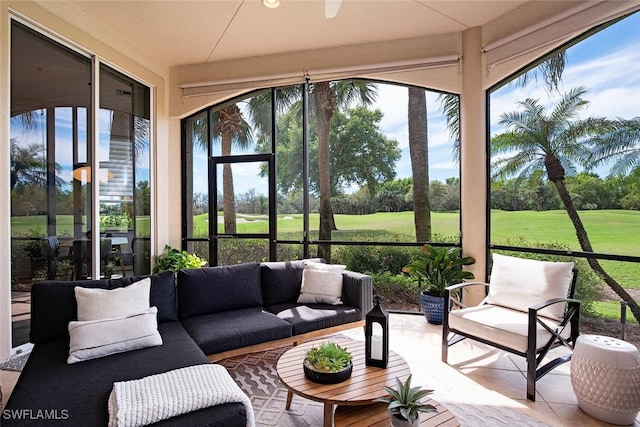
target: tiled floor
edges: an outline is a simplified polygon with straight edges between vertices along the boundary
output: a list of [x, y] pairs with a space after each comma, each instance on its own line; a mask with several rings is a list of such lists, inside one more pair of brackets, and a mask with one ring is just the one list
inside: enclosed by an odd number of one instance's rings
[[[591, 417], [580, 410], [570, 382], [570, 362], [559, 367], [538, 381], [536, 402], [526, 401], [526, 384], [524, 359], [469, 340], [462, 341], [449, 349], [449, 365], [440, 362], [441, 327], [428, 324], [422, 315], [390, 314], [390, 348], [405, 358], [413, 371], [413, 384], [434, 390], [433, 399], [463, 405], [499, 406], [519, 411], [552, 426], [605, 426], [610, 425]], [[17, 373], [0, 370], [4, 404], [18, 377]], [[362, 327], [345, 332], [355, 339], [363, 339]], [[635, 421], [635, 427], [640, 427], [640, 417]]]
[[[562, 365], [538, 381], [536, 403], [526, 400], [526, 364], [524, 358], [510, 354], [470, 340], [462, 341], [449, 348], [449, 365], [442, 363], [440, 359], [441, 349], [441, 326], [429, 325], [423, 316], [390, 314], [390, 348], [403, 356], [410, 366], [414, 377], [412, 382], [434, 390], [433, 398], [440, 401], [461, 404], [507, 407], [522, 412], [551, 426], [606, 426], [611, 425], [593, 418], [580, 410], [570, 382], [570, 362]], [[354, 330], [349, 332], [355, 338], [362, 331]], [[640, 427], [640, 416], [635, 423], [635, 427]]]

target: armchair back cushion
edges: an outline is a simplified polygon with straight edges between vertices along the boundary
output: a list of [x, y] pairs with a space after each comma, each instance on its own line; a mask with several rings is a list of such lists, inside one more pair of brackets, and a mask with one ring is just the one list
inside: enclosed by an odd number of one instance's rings
[[263, 302], [260, 281], [260, 263], [245, 263], [241, 264], [191, 269], [181, 269], [178, 273], [178, 307], [180, 319], [238, 309], [261, 306]]
[[[493, 264], [490, 281], [489, 293], [486, 299], [487, 303], [526, 312], [530, 306], [546, 300], [557, 298], [566, 298], [571, 282], [572, 276], [573, 262], [552, 262], [533, 260], [507, 256], [493, 253]], [[563, 318], [565, 306], [561, 304], [555, 304], [540, 310], [539, 314], [548, 318], [559, 319]]]

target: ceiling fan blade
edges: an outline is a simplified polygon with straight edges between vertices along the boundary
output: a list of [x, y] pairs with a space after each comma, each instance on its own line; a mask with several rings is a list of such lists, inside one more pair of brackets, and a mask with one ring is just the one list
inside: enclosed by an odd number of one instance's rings
[[328, 19], [334, 18], [337, 14], [342, 4], [342, 0], [325, 0], [325, 17]]

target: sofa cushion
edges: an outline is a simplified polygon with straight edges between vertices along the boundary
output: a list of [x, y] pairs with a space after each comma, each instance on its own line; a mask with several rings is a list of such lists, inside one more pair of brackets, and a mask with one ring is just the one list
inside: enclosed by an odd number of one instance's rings
[[260, 307], [262, 303], [262, 296], [260, 286], [260, 265], [256, 263], [245, 263], [243, 264], [192, 269], [183, 269], [178, 272], [178, 302], [179, 314], [181, 318], [186, 318], [208, 314], [223, 312], [230, 310], [253, 307]]
[[[527, 312], [529, 307], [549, 299], [560, 298], [566, 298], [572, 277], [573, 262], [550, 262], [519, 258], [493, 253], [493, 265], [491, 273], [489, 291], [486, 302], [492, 304]], [[552, 318], [562, 318], [565, 308], [564, 304], [554, 304], [539, 311], [540, 315]]]
[[294, 303], [287, 303], [265, 306], [265, 309], [274, 314], [279, 318], [292, 325], [292, 332], [294, 336], [321, 329], [358, 321], [362, 319], [362, 314], [359, 309], [347, 306], [340, 305], [340, 306], [325, 304], [310, 304], [306, 305]]
[[304, 262], [300, 260], [296, 261], [284, 262], [266, 262], [261, 264], [260, 269], [260, 276], [263, 303], [266, 305], [294, 302], [299, 297], [304, 266]]
[[209, 355], [225, 351], [278, 339], [291, 337], [292, 329], [290, 324], [272, 314], [265, 311], [260, 307], [253, 307], [187, 318], [181, 321], [184, 327], [205, 354]]
[[69, 332], [70, 338], [68, 364], [75, 363], [123, 352], [154, 346], [162, 345], [162, 340], [157, 328], [157, 307], [151, 307], [141, 312], [122, 317], [84, 321], [73, 321], [69, 323]]
[[305, 262], [305, 266], [303, 271], [300, 295], [297, 300], [298, 303], [321, 303], [337, 305], [342, 303], [341, 299], [343, 278], [342, 273], [347, 266], [341, 265], [333, 265], [310, 262]]
[[154, 306], [158, 308], [158, 321], [161, 322], [178, 320], [176, 286], [176, 280], [175, 275], [171, 270], [144, 276], [128, 277], [110, 280], [109, 285], [109, 289], [114, 289], [119, 287], [126, 286], [147, 277], [151, 279], [150, 298], [150, 306]]
[[[18, 380], [5, 409], [36, 410], [57, 410], [59, 415], [65, 409], [69, 419], [57, 422], [65, 426], [106, 426], [108, 421], [107, 402], [114, 382], [135, 379], [179, 368], [210, 362], [177, 321], [159, 323], [158, 327], [164, 345], [117, 354], [80, 363], [68, 365], [66, 361], [68, 354], [68, 341], [63, 339], [36, 344]], [[206, 425], [214, 420], [225, 426], [246, 426], [246, 418], [242, 404], [225, 404], [192, 413], [196, 421], [191, 424], [181, 424], [180, 421], [190, 419], [189, 414], [166, 421], [160, 425], [172, 426], [189, 425]], [[31, 420], [2, 420], [2, 426], [41, 426], [43, 421], [35, 417]]]
[[80, 321], [87, 321], [128, 316], [128, 315], [141, 312], [150, 307], [150, 288], [151, 282], [149, 278], [146, 278], [133, 283], [128, 286], [114, 289], [98, 289], [86, 288], [78, 286], [74, 288], [74, 292], [77, 304], [77, 319]]
[[53, 281], [43, 281], [34, 283], [31, 292], [31, 309], [30, 342], [35, 343], [68, 338], [68, 323], [76, 318], [77, 307], [74, 292], [76, 286], [105, 289], [109, 289], [109, 282], [105, 280], [86, 280], [73, 282]]

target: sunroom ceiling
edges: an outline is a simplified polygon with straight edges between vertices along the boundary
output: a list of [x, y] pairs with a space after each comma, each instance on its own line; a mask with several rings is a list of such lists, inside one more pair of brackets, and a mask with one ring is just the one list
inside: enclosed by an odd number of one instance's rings
[[41, 7], [59, 16], [100, 40], [117, 40], [135, 45], [146, 56], [153, 58], [158, 64], [168, 67], [191, 64], [200, 64], [244, 58], [378, 42], [461, 32], [466, 29], [484, 25], [523, 5], [526, 1], [484, 1], [474, 0], [452, 1], [404, 0], [344, 0], [336, 17], [331, 19], [325, 18], [325, 0], [281, 0], [279, 9], [268, 9], [258, 0], [160, 1], [50, 1], [38, 2]]
[[95, 39], [150, 69], [168, 76], [170, 117], [183, 117], [207, 105], [225, 100], [254, 89], [313, 81], [356, 77], [377, 79], [456, 93], [462, 92], [463, 34], [473, 34], [475, 49], [482, 50], [482, 86], [488, 88], [557, 47], [599, 24], [639, 9], [640, 0], [615, 1], [611, 0], [497, 0], [343, 0], [336, 17], [329, 19], [325, 16], [325, 0], [281, 0], [279, 9], [267, 9], [260, 0], [158, 1], [35, 0], [38, 6], [59, 17]]

